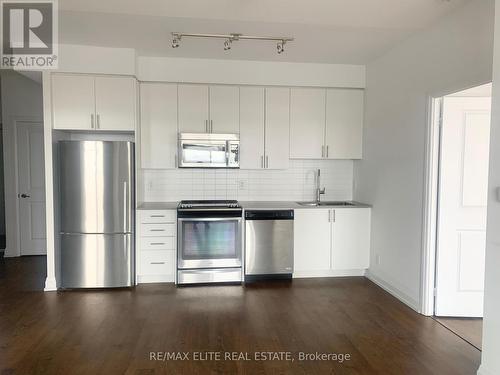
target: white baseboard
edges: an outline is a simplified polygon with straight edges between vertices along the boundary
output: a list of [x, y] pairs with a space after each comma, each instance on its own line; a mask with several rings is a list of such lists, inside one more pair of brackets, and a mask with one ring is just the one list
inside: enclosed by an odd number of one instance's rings
[[481, 364], [477, 372], [477, 375], [495, 375], [495, 373], [486, 368], [483, 364]]
[[46, 292], [51, 291], [56, 291], [58, 290], [56, 281], [55, 277], [47, 277], [45, 283], [44, 291]]
[[339, 277], [360, 276], [364, 276], [367, 270], [361, 269], [355, 269], [353, 270], [326, 270], [304, 271], [294, 271], [293, 278], [311, 278], [332, 277]]
[[376, 276], [367, 271], [365, 276], [371, 281], [380, 287], [411, 308], [420, 314], [420, 307], [418, 302], [403, 292]]
[[154, 283], [173, 283], [174, 281], [175, 275], [137, 275], [137, 284]]

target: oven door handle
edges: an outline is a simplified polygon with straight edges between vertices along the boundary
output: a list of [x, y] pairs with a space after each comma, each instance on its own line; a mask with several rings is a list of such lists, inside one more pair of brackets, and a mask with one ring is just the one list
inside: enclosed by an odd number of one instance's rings
[[203, 218], [199, 218], [193, 217], [191, 218], [179, 218], [176, 220], [181, 221], [235, 221], [240, 222], [242, 221], [242, 217], [217, 217]]

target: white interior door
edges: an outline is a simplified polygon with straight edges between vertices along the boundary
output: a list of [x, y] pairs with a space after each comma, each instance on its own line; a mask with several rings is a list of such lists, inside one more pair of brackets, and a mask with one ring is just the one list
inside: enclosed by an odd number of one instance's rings
[[439, 204], [436, 291], [435, 314], [439, 316], [483, 317], [483, 300], [487, 197], [491, 98], [453, 97], [445, 97], [443, 103], [443, 119], [442, 124], [439, 190]]
[[42, 123], [27, 122], [17, 122], [17, 161], [18, 183], [19, 219], [20, 249], [20, 255], [35, 255], [46, 254], [45, 198], [44, 152], [43, 133], [43, 127]]

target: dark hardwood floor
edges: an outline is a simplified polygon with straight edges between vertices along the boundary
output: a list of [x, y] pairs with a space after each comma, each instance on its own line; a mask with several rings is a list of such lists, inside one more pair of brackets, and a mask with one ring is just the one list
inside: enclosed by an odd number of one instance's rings
[[[0, 260], [0, 374], [236, 374], [372, 374], [425, 375], [430, 374], [471, 375], [476, 373], [480, 359], [480, 352], [431, 318], [419, 315], [364, 278], [316, 279], [258, 283], [247, 287], [230, 286], [179, 288], [163, 284], [143, 285], [127, 290], [73, 291], [53, 293], [42, 293], [45, 257]], [[193, 361], [196, 352], [247, 352], [250, 360]], [[336, 361], [299, 361], [299, 352], [342, 353], [352, 357], [342, 363]], [[191, 360], [150, 361], [150, 352], [187, 352]], [[290, 352], [295, 361], [255, 360], [255, 352]]]
[[482, 349], [482, 340], [483, 318], [463, 318], [441, 317], [435, 317], [435, 321], [436, 320], [444, 326], [459, 336], [473, 345], [480, 350]]

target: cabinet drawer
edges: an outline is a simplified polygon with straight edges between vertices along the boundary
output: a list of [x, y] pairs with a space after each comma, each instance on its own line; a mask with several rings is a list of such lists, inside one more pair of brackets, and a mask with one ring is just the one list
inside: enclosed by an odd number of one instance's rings
[[175, 243], [176, 237], [140, 237], [140, 251], [145, 250], [175, 250], [176, 248]]
[[140, 252], [138, 259], [139, 259], [139, 275], [172, 275], [174, 272], [174, 259], [175, 251], [167, 250], [161, 251], [157, 251], [152, 250], [148, 251], [144, 251]]
[[176, 210], [139, 210], [139, 223], [143, 223], [147, 224], [152, 223], [176, 223]]
[[155, 237], [172, 236], [176, 236], [176, 224], [172, 223], [165, 223], [161, 224], [140, 224], [140, 237]]

